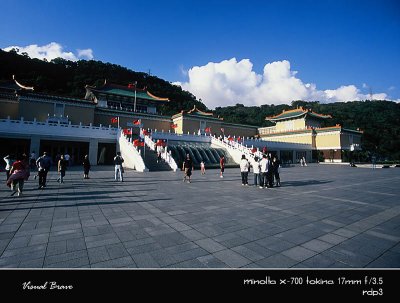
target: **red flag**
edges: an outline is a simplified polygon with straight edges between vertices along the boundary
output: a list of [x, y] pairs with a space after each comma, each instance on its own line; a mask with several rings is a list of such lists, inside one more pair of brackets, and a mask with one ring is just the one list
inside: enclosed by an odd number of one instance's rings
[[118, 121], [118, 117], [115, 117], [111, 118], [111, 123], [117, 123]]
[[228, 138], [229, 141], [233, 141], [234, 139], [231, 137]]
[[149, 135], [149, 132], [147, 130], [143, 129], [142, 132], [144, 136]]
[[257, 148], [254, 148], [250, 151], [253, 153], [257, 152]]
[[143, 143], [140, 139], [136, 139], [133, 141], [133, 145], [136, 146], [144, 146], [144, 141]]
[[176, 128], [179, 126], [176, 124], [171, 124], [171, 128], [175, 129]]
[[133, 123], [135, 125], [140, 125], [141, 124], [141, 120], [139, 118], [138, 120], [134, 120]]
[[126, 135], [132, 135], [132, 130], [130, 129], [123, 129], [123, 133]]
[[241, 137], [239, 136], [237, 139], [237, 141], [241, 141]]
[[211, 132], [211, 128], [210, 127], [206, 127], [208, 128], [205, 128], [205, 132]]

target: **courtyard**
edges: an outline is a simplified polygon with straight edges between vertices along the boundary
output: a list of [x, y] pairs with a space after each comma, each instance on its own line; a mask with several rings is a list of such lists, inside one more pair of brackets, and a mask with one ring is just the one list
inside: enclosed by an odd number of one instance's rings
[[73, 167], [67, 171], [64, 184], [56, 183], [57, 174], [54, 170], [49, 173], [47, 188], [39, 191], [33, 176], [25, 183], [23, 197], [11, 196], [11, 191], [5, 185], [5, 172], [1, 177], [3, 185], [0, 190], [0, 268], [297, 268], [400, 268], [400, 169], [394, 168], [373, 170], [367, 167], [354, 168], [344, 165], [311, 164], [306, 167], [295, 166], [282, 168], [281, 175], [282, 188], [262, 189], [253, 186], [253, 173], [248, 174], [250, 186], [242, 186], [238, 167], [227, 169], [223, 180], [219, 176], [219, 170], [207, 170], [205, 176], [195, 169], [191, 184], [182, 182], [183, 173], [166, 171], [142, 173], [126, 170], [124, 183], [113, 181], [113, 166], [96, 166], [90, 173], [91, 179], [83, 180], [81, 167]]

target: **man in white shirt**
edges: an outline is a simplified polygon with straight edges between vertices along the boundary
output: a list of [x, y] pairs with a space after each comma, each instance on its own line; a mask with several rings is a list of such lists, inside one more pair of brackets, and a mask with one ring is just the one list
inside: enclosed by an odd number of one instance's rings
[[257, 156], [255, 156], [252, 163], [254, 178], [254, 186], [257, 186], [259, 183], [261, 186], [260, 171], [260, 167], [259, 160]]
[[244, 185], [248, 186], [248, 178], [249, 166], [250, 166], [248, 161], [245, 156], [246, 155], [242, 155], [241, 161], [240, 162], [240, 166], [242, 181], [242, 185]]
[[263, 157], [260, 162], [260, 188], [266, 188], [267, 184], [268, 163], [267, 155], [263, 154]]

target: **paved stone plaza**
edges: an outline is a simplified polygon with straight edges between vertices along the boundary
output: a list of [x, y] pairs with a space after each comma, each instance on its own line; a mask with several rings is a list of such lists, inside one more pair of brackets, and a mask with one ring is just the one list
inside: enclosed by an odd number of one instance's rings
[[[270, 189], [241, 186], [239, 169], [227, 169], [224, 179], [219, 179], [219, 170], [208, 170], [204, 176], [195, 170], [192, 184], [182, 183], [182, 172], [158, 172], [140, 173], [127, 170], [123, 184], [113, 181], [113, 167], [95, 167], [89, 180], [83, 180], [80, 168], [73, 168], [67, 172], [65, 184], [58, 184], [56, 171], [49, 172], [47, 189], [37, 190], [37, 182], [31, 178], [25, 185], [24, 196], [11, 198], [10, 191], [5, 185], [5, 175], [1, 176], [3, 184], [0, 191], [0, 267], [17, 268], [185, 268], [400, 268], [400, 168], [379, 169], [357, 168], [341, 165], [312, 164], [307, 167], [283, 168], [281, 173], [282, 187]], [[252, 186], [252, 172], [248, 179]]]

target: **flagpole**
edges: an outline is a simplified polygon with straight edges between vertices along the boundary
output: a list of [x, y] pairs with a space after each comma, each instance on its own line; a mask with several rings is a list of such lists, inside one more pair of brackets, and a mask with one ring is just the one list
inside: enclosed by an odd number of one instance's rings
[[136, 112], [136, 93], [137, 81], [135, 81], [135, 85], [134, 100], [134, 112]]
[[119, 121], [119, 116], [117, 117], [118, 125], [118, 130], [120, 126]]

